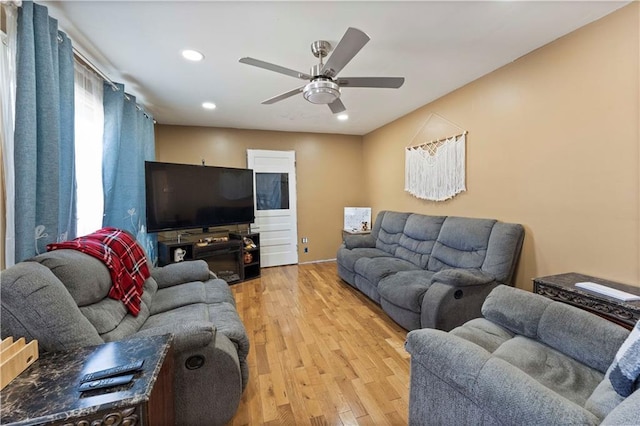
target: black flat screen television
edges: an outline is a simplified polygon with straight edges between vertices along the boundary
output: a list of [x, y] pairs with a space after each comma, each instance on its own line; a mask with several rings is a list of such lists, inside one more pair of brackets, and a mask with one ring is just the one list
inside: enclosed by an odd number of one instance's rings
[[155, 232], [195, 228], [205, 229], [212, 227], [236, 224], [246, 224], [254, 222], [253, 170], [233, 168], [154, 162], [146, 161], [145, 166], [146, 214], [148, 232]]

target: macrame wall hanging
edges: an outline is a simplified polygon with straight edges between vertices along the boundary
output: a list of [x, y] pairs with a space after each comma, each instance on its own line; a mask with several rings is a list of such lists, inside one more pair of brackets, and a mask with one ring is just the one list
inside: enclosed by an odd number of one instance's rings
[[[443, 201], [451, 198], [461, 192], [466, 190], [465, 180], [466, 152], [466, 137], [467, 131], [441, 116], [432, 112], [405, 151], [405, 190], [417, 198], [435, 201]], [[441, 135], [452, 135], [443, 137]]]

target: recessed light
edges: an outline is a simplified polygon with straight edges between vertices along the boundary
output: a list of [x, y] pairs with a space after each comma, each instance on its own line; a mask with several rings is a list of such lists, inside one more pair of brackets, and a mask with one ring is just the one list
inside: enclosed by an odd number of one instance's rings
[[202, 53], [195, 50], [187, 49], [186, 49], [181, 52], [183, 57], [188, 60], [196, 62], [200, 61], [204, 59], [204, 55]]
[[345, 121], [348, 120], [349, 117], [348, 114], [344, 113], [343, 114], [339, 114], [337, 117], [337, 119], [341, 121]]
[[206, 109], [212, 110], [216, 108], [216, 105], [214, 103], [210, 102], [204, 102], [203, 104], [202, 102], [202, 107]]

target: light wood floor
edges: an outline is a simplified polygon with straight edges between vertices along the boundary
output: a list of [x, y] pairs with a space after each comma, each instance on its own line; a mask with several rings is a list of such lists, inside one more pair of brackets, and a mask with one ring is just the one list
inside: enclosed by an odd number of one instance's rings
[[380, 307], [339, 279], [335, 262], [328, 262], [261, 269], [261, 278], [231, 286], [251, 343], [249, 357], [250, 379], [231, 425], [357, 425], [407, 425], [409, 374], [409, 356], [403, 347], [406, 331], [389, 319]]

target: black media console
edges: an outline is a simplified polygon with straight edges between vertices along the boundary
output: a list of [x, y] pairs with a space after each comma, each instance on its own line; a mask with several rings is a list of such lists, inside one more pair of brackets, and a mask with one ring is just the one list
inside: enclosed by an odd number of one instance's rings
[[[259, 233], [244, 232], [228, 233], [228, 236], [193, 240], [187, 239], [158, 241], [158, 262], [160, 267], [183, 260], [196, 260], [201, 259], [207, 262], [210, 270], [220, 278], [232, 284], [259, 277], [260, 273], [260, 248]], [[249, 238], [254, 243], [255, 247], [245, 245], [245, 238]]]

